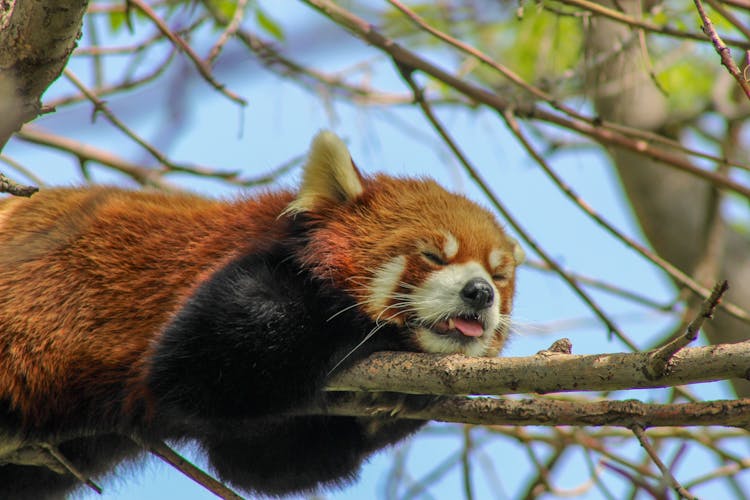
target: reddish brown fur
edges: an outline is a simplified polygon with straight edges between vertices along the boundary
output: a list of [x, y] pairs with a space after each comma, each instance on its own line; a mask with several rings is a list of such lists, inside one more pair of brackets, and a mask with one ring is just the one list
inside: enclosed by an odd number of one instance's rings
[[[105, 392], [124, 380], [128, 389], [127, 402], [134, 406], [149, 398], [143, 381], [148, 350], [162, 327], [201, 281], [237, 254], [265, 250], [288, 232], [287, 218], [278, 216], [293, 198], [292, 192], [272, 193], [227, 204], [184, 194], [130, 192], [106, 188], [46, 190], [29, 199], [0, 202], [0, 214], [6, 214], [0, 233], [0, 399], [6, 400], [24, 416], [26, 426], [39, 428], [56, 418], [70, 417], [89, 401], [116, 401], [116, 397]], [[443, 249], [446, 229], [461, 243], [452, 263], [477, 260], [489, 270], [488, 258], [492, 249], [505, 249], [511, 259], [512, 245], [490, 213], [463, 197], [446, 192], [434, 182], [377, 176], [363, 179], [364, 195], [353, 202], [331, 202], [306, 215], [323, 219], [328, 223], [313, 231], [304, 257], [316, 276], [330, 278], [335, 285], [361, 299], [368, 281], [382, 264], [399, 255], [407, 255], [408, 263], [404, 280], [418, 286], [433, 269], [419, 256], [422, 249]], [[504, 315], [510, 312], [514, 283], [512, 278], [500, 288]], [[113, 407], [93, 409], [115, 418], [120, 408], [113, 402]], [[498, 351], [504, 338], [497, 336], [492, 348]]]
[[129, 192], [105, 188], [45, 190], [30, 199], [5, 201], [0, 206], [7, 215], [0, 237], [0, 400], [6, 400], [25, 417], [25, 425], [37, 427], [45, 425], [51, 417], [68, 415], [87, 399], [109, 400], [113, 395], [105, 394], [114, 378], [129, 380], [137, 398], [144, 396], [140, 383], [146, 351], [157, 333], [200, 279], [240, 252], [264, 249], [286, 229], [276, 218], [293, 196], [289, 193], [267, 194], [256, 199], [222, 203], [188, 195]]

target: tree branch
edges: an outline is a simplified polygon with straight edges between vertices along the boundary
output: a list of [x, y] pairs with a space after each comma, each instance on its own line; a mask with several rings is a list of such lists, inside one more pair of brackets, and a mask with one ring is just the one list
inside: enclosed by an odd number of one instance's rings
[[17, 196], [29, 197], [38, 191], [38, 187], [22, 185], [15, 182], [4, 175], [5, 174], [0, 173], [0, 193], [8, 193]]
[[747, 379], [750, 363], [750, 341], [733, 344], [722, 344], [704, 347], [686, 348], [675, 354], [666, 373], [661, 378], [649, 375], [652, 352], [576, 355], [548, 353], [525, 357], [485, 358], [470, 358], [465, 356], [392, 352], [376, 353], [334, 377], [328, 383], [327, 391], [384, 391], [414, 394], [457, 395], [540, 393], [583, 391], [605, 391], [665, 387], [738, 378]]
[[196, 466], [173, 450], [165, 443], [161, 441], [145, 441], [136, 437], [131, 438], [145, 450], [158, 457], [194, 481], [223, 499], [232, 500], [242, 500], [243, 498], [228, 487], [211, 476]]
[[717, 33], [700, 0], [694, 0], [697, 9], [702, 21], [702, 29], [705, 34], [711, 41], [716, 51], [720, 56], [722, 65], [724, 65], [731, 75], [738, 83], [745, 95], [750, 99], [750, 84], [746, 81], [745, 77], [735, 63], [731, 56], [731, 52], [729, 48]]
[[673, 356], [681, 349], [688, 345], [696, 339], [701, 328], [706, 319], [711, 319], [718, 304], [729, 287], [726, 280], [716, 284], [710, 297], [704, 301], [697, 316], [689, 323], [684, 334], [669, 342], [655, 351], [651, 355], [651, 362], [647, 368], [648, 373], [653, 377], [661, 377], [666, 371]]
[[636, 400], [591, 402], [587, 401], [556, 400], [543, 398], [515, 400], [486, 397], [469, 398], [448, 396], [437, 398], [425, 408], [416, 408], [411, 399], [396, 396], [386, 393], [366, 401], [358, 394], [329, 394], [325, 403], [295, 414], [312, 414], [369, 417], [391, 417], [395, 414], [400, 418], [483, 425], [564, 426], [614, 426], [630, 428], [637, 425], [643, 427], [721, 426], [744, 428], [750, 425], [750, 399], [724, 400], [706, 402], [671, 404], [644, 403]]
[[679, 483], [670, 470], [663, 462], [654, 448], [651, 444], [646, 435], [644, 430], [641, 426], [633, 425], [632, 430], [641, 445], [646, 451], [653, 461], [657, 466], [671, 486], [682, 498], [686, 498], [691, 500], [695, 500], [696, 497], [689, 492]]

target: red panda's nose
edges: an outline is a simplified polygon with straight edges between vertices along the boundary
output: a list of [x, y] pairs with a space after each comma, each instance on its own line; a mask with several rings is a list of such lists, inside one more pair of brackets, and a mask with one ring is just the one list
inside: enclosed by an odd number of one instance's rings
[[473, 278], [467, 282], [461, 291], [460, 295], [463, 301], [477, 310], [484, 309], [492, 305], [494, 298], [494, 292], [492, 286], [485, 280], [481, 278]]

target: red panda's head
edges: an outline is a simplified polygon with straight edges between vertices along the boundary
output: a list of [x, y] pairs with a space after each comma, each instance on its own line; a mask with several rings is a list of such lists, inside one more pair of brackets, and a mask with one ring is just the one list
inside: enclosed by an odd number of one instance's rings
[[322, 132], [314, 139], [299, 192], [284, 213], [292, 215], [303, 213], [310, 222], [309, 239], [300, 259], [314, 274], [352, 295], [362, 310], [376, 323], [387, 322], [405, 327], [413, 337], [411, 341], [417, 349], [427, 352], [462, 353], [473, 356], [496, 355], [501, 348], [508, 330], [515, 284], [515, 267], [523, 261], [523, 252], [517, 242], [506, 234], [491, 213], [462, 196], [450, 193], [431, 180], [395, 178], [383, 175], [365, 179], [357, 170], [344, 143], [332, 132]]

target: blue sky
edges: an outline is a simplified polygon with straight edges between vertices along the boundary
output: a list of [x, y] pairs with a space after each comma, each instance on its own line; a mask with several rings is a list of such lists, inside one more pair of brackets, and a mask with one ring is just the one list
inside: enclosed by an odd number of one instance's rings
[[[313, 135], [323, 127], [334, 130], [346, 140], [355, 160], [362, 171], [433, 177], [450, 189], [488, 205], [416, 109], [405, 105], [393, 110], [353, 106], [337, 101], [327, 102], [313, 90], [280, 79], [261, 69], [254, 60], [243, 55], [217, 67], [217, 78], [250, 101], [243, 111], [197, 79], [189, 84], [190, 105], [181, 119], [179, 135], [168, 151], [171, 158], [244, 171], [249, 176], [258, 175], [305, 151]], [[562, 196], [524, 152], [493, 113], [483, 111], [441, 110], [439, 115], [503, 202], [553, 257], [565, 267], [639, 292], [665, 303], [674, 295], [666, 280], [653, 266], [607, 235]], [[520, 271], [515, 316], [517, 331], [504, 355], [517, 356], [531, 355], [561, 337], [571, 337], [575, 354], [624, 351], [624, 346], [607, 338], [605, 329], [556, 276], [524, 268]], [[553, 168], [592, 206], [626, 234], [642, 239], [607, 160], [595, 151], [577, 150], [551, 157]], [[375, 51], [330, 25], [308, 51], [304, 40], [296, 40], [291, 53], [296, 58], [327, 71], [342, 70], [363, 59], [373, 61], [372, 84], [394, 91], [407, 91], [389, 62]], [[105, 483], [105, 499], [215, 498], [170, 468], [151, 460], [143, 467], [132, 468], [115, 481]], [[473, 478], [478, 498], [513, 498], [533, 471], [526, 450], [507, 439], [486, 439], [489, 432], [479, 428], [472, 432], [482, 444], [480, 453], [493, 463], [500, 476], [500, 486], [486, 480], [478, 464]], [[134, 161], [150, 161], [146, 155], [100, 118], [91, 124], [89, 105], [85, 104], [36, 120], [35, 125], [111, 150]], [[124, 96], [108, 99], [108, 103], [138, 134], [154, 140], [175, 123], [165, 116], [170, 89], [153, 86]], [[461, 449], [461, 435], [458, 426], [437, 425], [408, 444], [408, 471], [416, 481]], [[639, 345], [646, 346], [666, 332], [672, 318], [593, 290], [595, 299]], [[74, 159], [13, 140], [4, 152], [27, 166], [51, 184], [66, 185], [81, 183]], [[363, 469], [361, 481], [346, 489], [323, 496], [339, 499], [382, 498], [385, 479], [396, 451], [381, 452]], [[320, 15], [295, 2], [263, 3], [277, 19], [281, 19], [288, 34], [300, 29], [310, 34], [309, 24], [321, 22]], [[575, 487], [589, 478], [583, 453], [573, 450], [554, 482], [561, 487]], [[184, 187], [210, 196], [234, 196], [237, 190], [188, 176], [174, 178]], [[428, 498], [454, 498], [461, 493], [460, 467], [454, 467], [444, 480], [430, 488]], [[686, 471], [706, 470], [708, 458], [697, 453], [686, 460]], [[103, 182], [129, 186], [121, 177], [94, 167], [94, 177]], [[722, 386], [706, 386], [695, 390], [706, 397], [730, 396]], [[88, 60], [76, 60], [70, 67], [82, 77], [91, 72]], [[48, 91], [47, 98], [67, 93], [71, 86], [62, 80]], [[666, 393], [641, 391], [627, 396], [660, 401]], [[573, 321], [575, 328], [547, 331], [547, 325], [558, 325], [563, 321]], [[295, 186], [299, 169], [281, 180], [283, 186]], [[601, 492], [593, 488], [581, 498], [600, 498]], [[99, 498], [85, 492], [80, 498]], [[217, 34], [203, 33], [208, 40]]]

